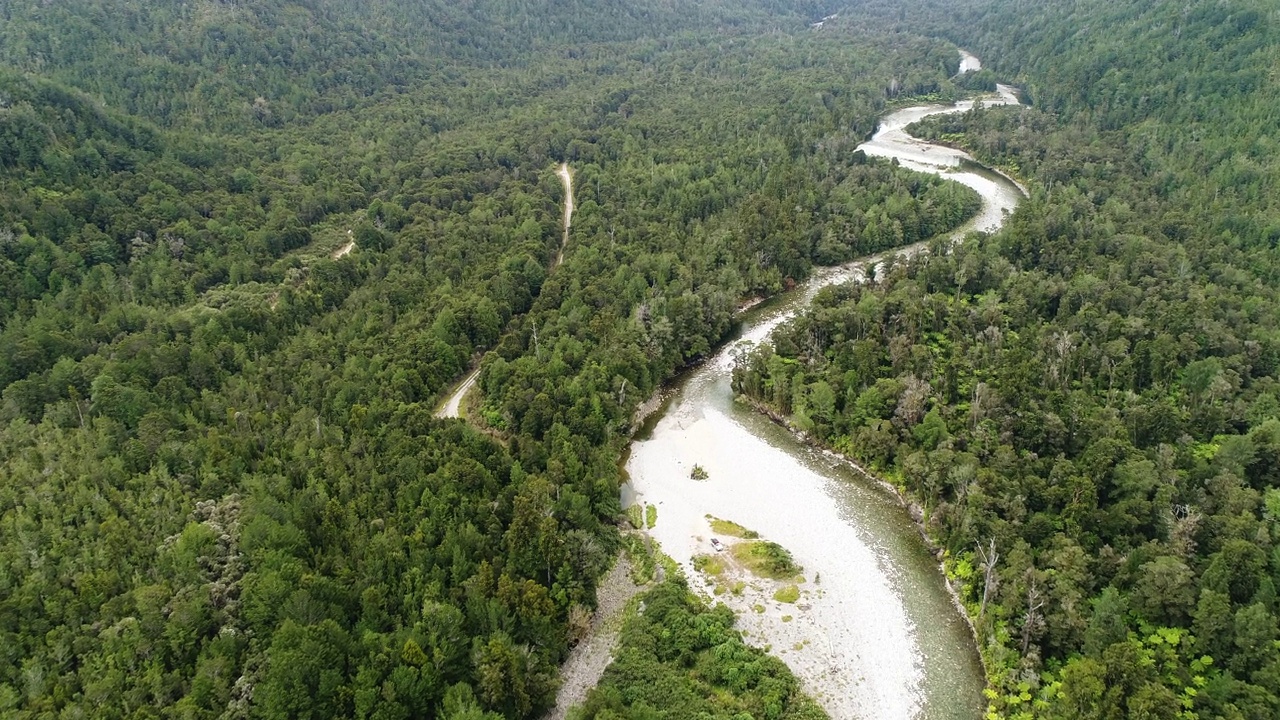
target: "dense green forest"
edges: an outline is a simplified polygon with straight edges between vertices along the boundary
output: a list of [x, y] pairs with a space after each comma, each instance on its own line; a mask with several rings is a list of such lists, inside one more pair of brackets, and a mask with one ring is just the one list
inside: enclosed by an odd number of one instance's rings
[[[241, 131], [246, 121], [275, 126], [338, 110], [370, 106], [389, 94], [438, 90], [476, 79], [474, 70], [537, 66], [558, 53], [579, 54], [592, 45], [669, 37], [684, 29], [703, 27], [729, 34], [755, 34], [766, 28], [794, 28], [818, 11], [816, 3], [761, 0], [730, 4], [705, 0], [677, 6], [646, 0], [609, 4], [580, 0], [550, 6], [537, 0], [480, 0], [473, 2], [374, 0], [358, 4], [317, 0], [238, 3], [215, 0], [154, 0], [126, 5], [97, 0], [57, 3], [17, 0], [1, 7], [0, 60], [7, 67], [65, 82], [131, 114], [170, 126]], [[435, 102], [432, 113], [448, 114], [448, 104]]]
[[975, 51], [999, 75], [1022, 85], [1035, 108], [982, 110], [921, 122], [916, 134], [967, 147], [981, 159], [1017, 174], [1032, 192], [1001, 231], [889, 266], [871, 284], [826, 290], [811, 309], [738, 365], [734, 385], [742, 395], [788, 416], [795, 427], [865, 463], [924, 507], [928, 532], [943, 548], [983, 642], [993, 716], [1063, 718], [1275, 718], [1280, 711], [1280, 337], [1280, 216], [1276, 130], [1280, 101], [1280, 27], [1273, 3], [1086, 1], [1037, 5], [1001, 0], [953, 3], [873, 3], [863, 8], [868, 24], [936, 33]]
[[[809, 8], [782, 3], [533, 3], [145, 2], [128, 4], [8, 2], [0, 10], [0, 604], [0, 716], [22, 718], [281, 718], [536, 717], [552, 702], [558, 668], [594, 601], [594, 583], [618, 549], [618, 463], [634, 408], [664, 380], [721, 341], [742, 298], [778, 292], [817, 264], [835, 262], [955, 227], [977, 204], [971, 193], [860, 157], [853, 149], [891, 102], [955, 96], [956, 50], [945, 41], [846, 26], [811, 33]], [[805, 707], [784, 668], [744, 649], [724, 617], [669, 594], [653, 599], [668, 615], [706, 630], [661, 673], [706, 698], [713, 717]], [[431, 415], [446, 386], [481, 359], [484, 432]], [[552, 267], [560, 242], [559, 161], [574, 167], [578, 206], [564, 264]], [[600, 718], [633, 700], [617, 675], [596, 699]], [[747, 693], [739, 703], [719, 698], [726, 682]], [[758, 679], [710, 676], [743, 665]], [[629, 629], [638, 647], [652, 626]]]
[[637, 610], [627, 618], [614, 658], [602, 680], [572, 717], [576, 720], [619, 720], [623, 718], [733, 718], [752, 717], [788, 720], [817, 720], [827, 717], [814, 701], [804, 695], [782, 661], [744, 643], [733, 626], [734, 614], [721, 604], [712, 610], [692, 595], [682, 580], [669, 580], [641, 595]]

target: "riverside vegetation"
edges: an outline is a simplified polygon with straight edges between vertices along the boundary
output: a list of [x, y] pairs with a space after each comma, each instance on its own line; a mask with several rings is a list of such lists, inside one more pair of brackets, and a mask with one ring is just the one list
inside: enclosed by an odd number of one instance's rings
[[[892, 101], [958, 96], [956, 49], [944, 41], [844, 26], [808, 31], [821, 7], [786, 3], [482, 3], [196, 2], [9, 2], [0, 29], [0, 617], [0, 715], [21, 718], [280, 718], [535, 717], [552, 702], [558, 667], [594, 600], [594, 584], [619, 546], [618, 459], [637, 403], [725, 337], [740, 299], [779, 292], [812, 268], [929, 236], [958, 225], [978, 204], [969, 191], [862, 158], [853, 149]], [[735, 641], [725, 612], [701, 609], [673, 586], [650, 605], [702, 633], [614, 670], [585, 717], [648, 717], [635, 692], [655, 677], [714, 716], [802, 717], [812, 713], [785, 669]], [[445, 389], [481, 354], [480, 413], [491, 434], [431, 415]], [[552, 268], [561, 240], [559, 163], [571, 163], [578, 200], [564, 263]], [[643, 645], [652, 624], [623, 633]]]
[[941, 545], [979, 635], [991, 685], [989, 716], [1020, 718], [1273, 718], [1280, 714], [1280, 475], [1280, 397], [1277, 310], [1280, 163], [1274, 132], [1279, 97], [1280, 27], [1268, 3], [1083, 2], [1032, 6], [999, 0], [958, 3], [868, 3], [859, 19], [877, 27], [909, 27], [948, 37], [980, 54], [989, 69], [1026, 87], [1033, 110], [993, 109], [930, 119], [912, 130], [921, 137], [954, 142], [1021, 177], [1032, 193], [1000, 231], [885, 267], [872, 284], [833, 288], [737, 367], [735, 390], [783, 415], [814, 438], [869, 465], [924, 507], [926, 531]]

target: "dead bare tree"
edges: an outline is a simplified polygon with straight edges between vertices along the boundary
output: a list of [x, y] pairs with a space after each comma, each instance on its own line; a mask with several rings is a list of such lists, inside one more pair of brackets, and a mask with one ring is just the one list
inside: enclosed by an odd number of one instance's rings
[[1040, 611], [1045, 606], [1045, 600], [1038, 587], [1032, 570], [1027, 595], [1027, 608], [1024, 614], [1021, 633], [1022, 637], [1021, 655], [1025, 657], [1028, 653], [1031, 637], [1038, 627], [1043, 624], [1043, 615]]
[[1202, 513], [1194, 506], [1187, 504], [1172, 504], [1167, 511], [1166, 520], [1169, 527], [1168, 531], [1170, 544], [1176, 554], [1185, 558], [1191, 556], [1197, 546], [1195, 537], [1203, 517]]
[[995, 547], [994, 539], [990, 537], [988, 547], [984, 549], [981, 544], [977, 545], [978, 556], [981, 560], [984, 574], [984, 586], [979, 615], [979, 623], [981, 623], [985, 615], [985, 610], [991, 594], [995, 589], [998, 581], [995, 571], [996, 565], [999, 559], [999, 555]]
[[979, 382], [975, 385], [971, 403], [970, 414], [970, 425], [971, 429], [976, 429], [977, 425], [985, 418], [988, 404], [993, 404], [994, 393], [988, 385], [984, 382]]
[[1056, 332], [1052, 337], [1052, 354], [1049, 359], [1049, 374], [1065, 391], [1070, 381], [1070, 364], [1071, 356], [1077, 345], [1074, 335], [1069, 332]]

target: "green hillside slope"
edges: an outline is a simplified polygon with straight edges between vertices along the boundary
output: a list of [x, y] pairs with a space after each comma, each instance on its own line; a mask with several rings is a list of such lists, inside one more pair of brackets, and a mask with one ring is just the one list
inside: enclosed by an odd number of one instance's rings
[[[594, 605], [594, 583], [617, 549], [619, 459], [634, 408], [673, 372], [720, 341], [741, 298], [777, 291], [812, 268], [905, 239], [865, 232], [867, 216], [889, 225], [951, 227], [973, 209], [973, 197], [889, 167], [859, 164], [851, 151], [889, 102], [890, 84], [946, 98], [956, 54], [943, 42], [857, 31], [809, 33], [805, 16], [766, 5], [595, 5], [489, 4], [138, 3], [122, 8], [81, 1], [5, 5], [0, 105], [0, 716], [25, 718], [538, 716], [550, 703], [575, 618]], [[485, 432], [431, 416], [446, 387], [479, 361]], [[554, 167], [565, 160], [575, 169], [578, 206], [571, 241], [559, 266], [562, 191]], [[758, 659], [750, 653], [725, 658], [725, 669]]]
[[1268, 3], [1081, 2], [1037, 5], [997, 1], [867, 8], [871, 24], [916, 28], [966, 44], [1000, 75], [1025, 86], [1035, 106], [1027, 111], [992, 109], [923, 122], [916, 133], [971, 148], [981, 158], [1020, 175], [1032, 192], [1001, 232], [896, 267], [874, 286], [832, 292], [737, 372], [739, 391], [781, 410], [831, 444], [875, 466], [924, 505], [931, 533], [945, 546], [981, 634], [992, 683], [992, 712], [1000, 716], [1063, 718], [1271, 718], [1280, 713], [1280, 686], [1276, 589], [1280, 579], [1279, 400], [1277, 153], [1275, 143], [1280, 28]]

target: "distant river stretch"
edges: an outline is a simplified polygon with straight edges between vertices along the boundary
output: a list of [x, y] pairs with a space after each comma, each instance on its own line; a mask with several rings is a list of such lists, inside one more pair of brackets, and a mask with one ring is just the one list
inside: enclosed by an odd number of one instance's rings
[[[708, 516], [734, 521], [787, 548], [804, 569], [801, 600], [794, 604], [775, 601], [768, 587], [717, 596], [736, 612], [749, 641], [770, 649], [787, 663], [833, 718], [974, 720], [982, 716], [984, 677], [969, 629], [947, 590], [939, 564], [923, 544], [910, 517], [891, 494], [853, 472], [844, 462], [806, 447], [764, 417], [734, 403], [730, 384], [733, 356], [744, 343], [760, 343], [776, 327], [806, 307], [820, 287], [861, 278], [864, 268], [890, 255], [920, 252], [919, 244], [819, 272], [803, 286], [746, 314], [739, 339], [681, 379], [671, 390], [671, 398], [649, 423], [650, 431], [635, 441], [627, 467], [631, 479], [623, 500], [657, 505], [657, 524], [651, 532], [666, 554], [683, 565], [693, 587], [710, 589], [691, 563], [694, 555], [714, 553]], [[981, 212], [955, 234], [996, 230], [1024, 196], [1020, 188], [1004, 176], [976, 165], [966, 153], [914, 139], [903, 128], [928, 115], [967, 111], [974, 103], [912, 107], [887, 115], [873, 138], [859, 147], [869, 156], [896, 158], [904, 167], [940, 175], [974, 188], [985, 200]], [[981, 99], [985, 105], [1018, 103], [1014, 91], [1001, 85], [998, 93]], [[689, 477], [694, 463], [707, 470], [706, 481]], [[965, 54], [966, 68], [978, 68], [977, 59]]]

